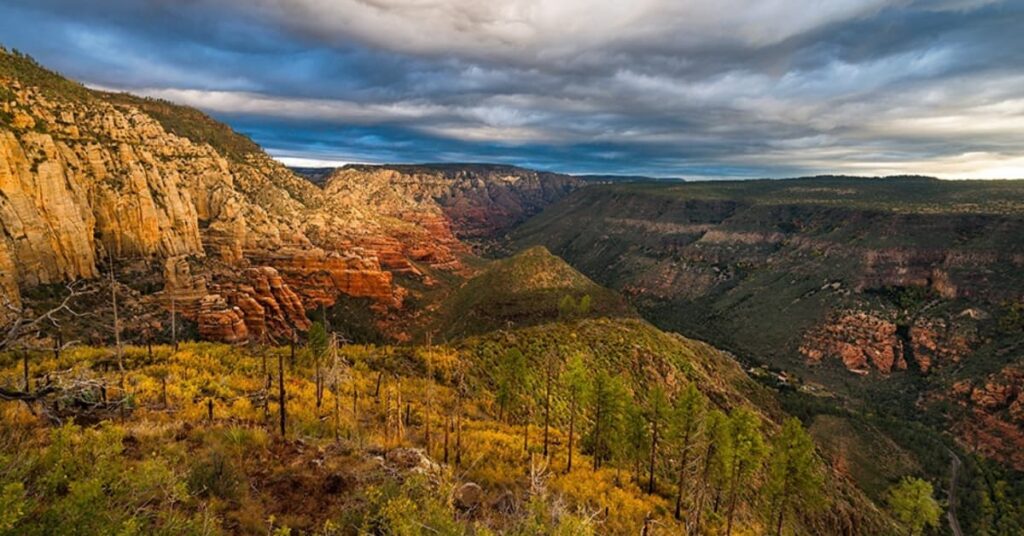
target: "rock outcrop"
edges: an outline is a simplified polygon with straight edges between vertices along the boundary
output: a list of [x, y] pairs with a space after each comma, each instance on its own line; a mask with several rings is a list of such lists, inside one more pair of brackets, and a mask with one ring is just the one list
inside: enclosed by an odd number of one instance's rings
[[849, 371], [863, 375], [869, 374], [873, 370], [886, 374], [896, 370], [906, 370], [908, 365], [916, 367], [921, 373], [928, 373], [935, 365], [943, 366], [958, 363], [971, 352], [971, 347], [976, 339], [971, 331], [942, 318], [920, 318], [904, 326], [897, 325], [895, 321], [862, 311], [843, 311], [834, 315], [830, 320], [806, 333], [799, 350], [809, 364], [816, 365], [831, 359], [839, 359]]
[[516, 223], [579, 185], [575, 178], [512, 168], [463, 167], [426, 170], [351, 167], [333, 173], [323, 189], [266, 156], [255, 144], [195, 110], [160, 101], [92, 91], [43, 69], [27, 58], [0, 51], [0, 291], [8, 302], [19, 303], [21, 288], [98, 276], [108, 262], [164, 261], [165, 289], [157, 303], [167, 307], [173, 298], [183, 314], [197, 320], [203, 337], [235, 342], [251, 336], [280, 335], [308, 326], [302, 311], [333, 303], [342, 295], [371, 299], [379, 313], [401, 307], [405, 293], [392, 276], [399, 275], [433, 281], [423, 270], [460, 271], [462, 256], [471, 252], [459, 237], [481, 237]]
[[1008, 463], [1017, 470], [1024, 470], [1024, 451], [1020, 447], [1024, 442], [1024, 365], [1010, 365], [997, 372], [976, 380], [962, 380], [953, 385], [952, 399], [967, 409], [969, 417], [958, 421], [955, 431], [963, 442], [982, 454]]
[[858, 374], [866, 375], [873, 369], [887, 374], [895, 369], [905, 370], [907, 365], [904, 355], [903, 341], [898, 337], [896, 324], [889, 320], [861, 312], [847, 312], [838, 315], [830, 322], [813, 331], [806, 336], [800, 350], [810, 363], [819, 364], [828, 359], [835, 358], [839, 359], [847, 369]]

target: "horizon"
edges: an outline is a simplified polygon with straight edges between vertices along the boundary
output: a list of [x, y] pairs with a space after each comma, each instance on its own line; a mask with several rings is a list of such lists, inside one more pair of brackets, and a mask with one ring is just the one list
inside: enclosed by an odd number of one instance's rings
[[999, 0], [946, 0], [939, 2], [882, 0], [839, 2], [808, 8], [789, 1], [730, 11], [702, 1], [680, 6], [657, 0], [626, 6], [566, 4], [539, 6], [520, 0], [481, 5], [463, 0], [417, 4], [393, 0], [375, 4], [298, 0], [242, 4], [233, 0], [206, 0], [183, 7], [164, 3], [109, 0], [91, 6], [59, 0], [14, 0], [0, 7], [0, 31], [5, 44], [92, 88], [156, 97], [197, 108], [248, 136], [285, 165], [339, 166], [348, 163], [379, 164], [485, 162], [580, 175], [631, 175], [692, 180], [786, 178], [827, 174], [859, 176], [921, 175], [947, 179], [1024, 179], [1024, 62], [1013, 52], [1024, 47], [1024, 37], [1012, 30], [1024, 22], [1024, 5]]

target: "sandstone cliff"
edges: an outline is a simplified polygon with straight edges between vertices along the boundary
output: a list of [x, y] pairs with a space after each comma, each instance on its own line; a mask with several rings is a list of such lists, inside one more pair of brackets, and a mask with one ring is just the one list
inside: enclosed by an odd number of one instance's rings
[[197, 320], [202, 336], [236, 342], [266, 333], [287, 336], [292, 328], [306, 329], [304, 310], [333, 304], [339, 295], [372, 299], [378, 312], [400, 307], [406, 292], [393, 281], [396, 274], [424, 278], [423, 269], [461, 270], [460, 257], [471, 252], [458, 237], [480, 237], [524, 218], [579, 185], [575, 179], [511, 168], [481, 172], [410, 173], [374, 168], [351, 168], [335, 173], [324, 190], [268, 157], [255, 144], [195, 110], [160, 101], [92, 91], [39, 67], [31, 59], [0, 51], [0, 294], [17, 305], [21, 289], [100, 275], [108, 266], [140, 259], [169, 260], [162, 271], [165, 286], [159, 299], [147, 296], [165, 307], [173, 296], [183, 315]]

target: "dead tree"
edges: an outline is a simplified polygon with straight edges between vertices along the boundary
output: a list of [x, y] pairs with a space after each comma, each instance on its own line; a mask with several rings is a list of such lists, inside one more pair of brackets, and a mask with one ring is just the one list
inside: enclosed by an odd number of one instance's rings
[[[278, 366], [279, 377], [278, 375], [279, 396], [280, 430], [281, 437], [284, 438], [286, 433], [286, 397], [284, 379], [284, 358], [283, 353], [279, 353]], [[294, 338], [293, 336], [292, 350], [294, 356]]]
[[[94, 293], [96, 289], [88, 289], [77, 283], [67, 285], [67, 293], [59, 304], [38, 315], [33, 316], [30, 311], [26, 311], [23, 304], [17, 304], [4, 295], [0, 293], [0, 305], [12, 319], [9, 324], [3, 328], [3, 332], [0, 336], [0, 352], [19, 344], [26, 346], [21, 340], [30, 333], [38, 333], [47, 324], [60, 327], [60, 315], [68, 315], [74, 317], [82, 317], [85, 313], [77, 313], [71, 306], [73, 302], [82, 296]], [[65, 349], [75, 343], [64, 343], [62, 335], [58, 340], [59, 349]]]
[[553, 359], [549, 355], [546, 360], [545, 373], [545, 396], [544, 419], [543, 446], [543, 453], [546, 462], [549, 454], [549, 437], [550, 415], [551, 394], [553, 381]]
[[179, 348], [178, 343], [176, 325], [176, 299], [172, 294], [171, 301], [171, 333], [173, 349], [176, 353]]
[[111, 297], [113, 316], [113, 328], [115, 340], [115, 349], [120, 377], [120, 387], [124, 390], [125, 384], [125, 371], [123, 361], [123, 350], [121, 344], [117, 296], [117, 285], [114, 272], [114, 265], [111, 254], [108, 251], [108, 261], [110, 264], [109, 275], [109, 279], [111, 290]]

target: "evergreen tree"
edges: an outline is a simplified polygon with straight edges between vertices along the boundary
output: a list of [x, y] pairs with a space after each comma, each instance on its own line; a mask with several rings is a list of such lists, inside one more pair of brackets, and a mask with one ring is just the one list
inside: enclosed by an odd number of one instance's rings
[[647, 403], [647, 417], [650, 423], [651, 435], [649, 459], [649, 472], [648, 493], [654, 494], [656, 480], [656, 473], [659, 443], [663, 435], [670, 417], [671, 406], [664, 390], [661, 386], [657, 385], [650, 390]]
[[767, 523], [776, 536], [781, 536], [785, 524], [798, 509], [806, 512], [819, 508], [823, 500], [823, 475], [815, 454], [815, 447], [812, 439], [797, 418], [789, 418], [785, 422], [779, 434], [775, 437], [768, 462], [766, 480], [762, 495], [767, 506]]
[[590, 295], [586, 293], [580, 300], [578, 306], [578, 313], [581, 315], [585, 315], [590, 312], [592, 303], [592, 299]]
[[934, 490], [930, 483], [922, 479], [911, 477], [904, 477], [899, 483], [891, 488], [887, 494], [887, 503], [895, 518], [906, 527], [908, 536], [918, 536], [922, 534], [925, 527], [937, 527], [941, 513], [941, 507], [933, 496]]
[[728, 434], [730, 438], [731, 448], [726, 463], [727, 472], [725, 476], [728, 484], [727, 509], [726, 517], [727, 521], [726, 535], [731, 535], [737, 508], [742, 499], [750, 492], [752, 487], [750, 480], [761, 463], [765, 450], [764, 441], [759, 429], [760, 425], [758, 417], [752, 412], [745, 408], [738, 408], [731, 413], [728, 424]]
[[323, 385], [322, 362], [328, 350], [329, 344], [329, 337], [323, 322], [317, 321], [313, 323], [308, 332], [307, 339], [307, 347], [314, 364], [315, 370], [315, 392], [316, 408], [319, 410], [322, 404], [323, 394]]
[[701, 439], [706, 411], [706, 400], [691, 382], [680, 394], [674, 405], [671, 417], [671, 436], [673, 446], [678, 454], [679, 462], [677, 481], [677, 494], [674, 514], [676, 519], [681, 519], [683, 497], [686, 484], [693, 469], [691, 466], [698, 456], [696, 451]]
[[519, 405], [524, 394], [528, 366], [524, 354], [517, 348], [511, 348], [506, 353], [504, 357], [498, 364], [496, 372], [496, 401], [499, 407], [499, 420], [504, 421], [506, 417], [515, 412]]
[[647, 452], [648, 442], [648, 423], [642, 407], [631, 400], [626, 403], [624, 415], [625, 456], [633, 466], [632, 470], [636, 484], [640, 488], [642, 479], [641, 466], [643, 458]]
[[559, 305], [559, 317], [563, 319], [567, 319], [572, 317], [576, 313], [577, 309], [576, 303], [572, 296], [566, 295], [561, 298]]
[[569, 429], [566, 473], [571, 471], [577, 418], [579, 409], [582, 404], [582, 400], [589, 389], [588, 373], [580, 355], [578, 353], [571, 356], [567, 364], [561, 383], [566, 389], [569, 400]]
[[590, 438], [593, 456], [593, 470], [597, 470], [603, 462], [611, 458], [615, 453], [615, 447], [621, 446], [623, 413], [626, 399], [625, 389], [618, 377], [613, 377], [607, 372], [602, 370], [596, 374], [590, 387], [589, 399], [593, 412], [593, 426]]
[[725, 484], [725, 476], [727, 472], [727, 462], [731, 454], [732, 444], [730, 435], [728, 431], [728, 417], [721, 411], [713, 408], [706, 416], [704, 426], [704, 433], [706, 440], [703, 456], [702, 467], [700, 471], [700, 485], [698, 497], [696, 501], [696, 512], [693, 523], [689, 525], [691, 530], [700, 530], [702, 517], [706, 506], [711, 503], [714, 513], [718, 511], [722, 491]]

